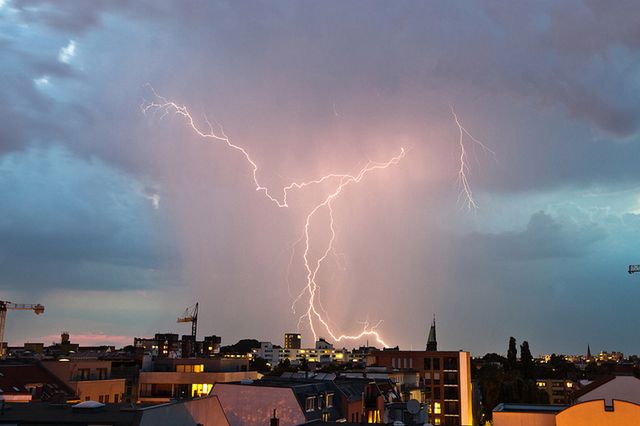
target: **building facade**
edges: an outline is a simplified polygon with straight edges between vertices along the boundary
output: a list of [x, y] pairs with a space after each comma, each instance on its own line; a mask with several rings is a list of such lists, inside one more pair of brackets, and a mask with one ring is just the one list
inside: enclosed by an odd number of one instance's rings
[[385, 350], [374, 352], [367, 356], [367, 366], [385, 367], [390, 370], [403, 373], [410, 372], [417, 374], [417, 392], [411, 392], [412, 397], [420, 396], [419, 402], [429, 404], [430, 414], [429, 420], [433, 425], [460, 426], [467, 426], [473, 424], [470, 354], [464, 351], [419, 351]]
[[301, 335], [298, 333], [285, 333], [284, 338], [284, 348], [287, 349], [300, 349], [301, 347]]

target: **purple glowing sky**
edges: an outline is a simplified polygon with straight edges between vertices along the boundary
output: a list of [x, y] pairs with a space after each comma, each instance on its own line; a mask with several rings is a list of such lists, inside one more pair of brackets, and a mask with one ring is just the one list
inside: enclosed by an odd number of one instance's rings
[[[6, 333], [10, 343], [49, 339], [64, 329], [92, 343], [98, 333], [113, 344], [158, 331], [188, 332], [174, 318], [197, 299], [201, 307], [200, 334], [220, 334], [227, 344], [244, 337], [282, 342], [282, 332], [296, 330], [287, 280], [290, 244], [299, 237], [313, 194], [297, 193], [293, 209], [281, 210], [253, 190], [249, 167], [239, 154], [196, 137], [178, 116], [144, 116], [139, 106], [151, 96], [147, 83], [163, 94], [222, 124], [228, 136], [251, 152], [266, 186], [274, 187], [332, 172], [354, 171], [370, 160], [386, 160], [403, 146], [410, 150], [400, 165], [373, 175], [345, 192], [335, 204], [338, 260], [327, 263], [321, 275], [323, 303], [342, 332], [355, 331], [358, 321], [384, 321], [380, 328], [387, 342], [407, 348], [423, 348], [432, 313], [437, 315], [441, 348], [504, 352], [509, 335], [529, 341], [535, 353], [609, 349], [635, 353], [636, 324], [628, 320], [640, 295], [638, 279], [625, 274], [626, 264], [639, 263], [640, 217], [640, 22], [634, 2], [543, 1], [532, 4], [508, 2], [286, 2], [222, 1], [196, 3], [145, 1], [0, 0], [0, 127], [0, 291], [4, 300], [45, 303], [46, 316], [10, 312]], [[457, 200], [458, 134], [448, 105], [453, 104], [467, 128], [496, 152], [496, 158], [471, 149], [469, 177], [480, 209], [463, 210]], [[288, 284], [295, 289], [304, 284], [299, 261], [292, 263]]]

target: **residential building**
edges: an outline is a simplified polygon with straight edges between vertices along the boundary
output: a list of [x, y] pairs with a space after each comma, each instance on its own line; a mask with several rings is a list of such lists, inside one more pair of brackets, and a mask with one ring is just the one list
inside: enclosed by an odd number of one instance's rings
[[254, 371], [248, 371], [248, 359], [222, 358], [157, 358], [146, 371], [141, 371], [139, 375], [139, 382], [138, 403], [160, 403], [167, 402], [173, 399], [186, 399], [208, 395], [215, 384], [219, 382], [229, 382], [258, 379], [261, 375]]
[[84, 359], [63, 358], [56, 360], [43, 360], [41, 365], [72, 389], [81, 401], [96, 401], [106, 403], [112, 402], [117, 403], [122, 401], [125, 392], [126, 382], [125, 378], [111, 378], [111, 361], [94, 359]]
[[557, 405], [509, 404], [499, 404], [493, 411], [493, 426], [621, 426], [640, 426], [640, 405], [630, 402], [613, 399], [609, 405], [603, 400], [594, 400], [582, 402], [571, 406]]
[[640, 404], [640, 379], [632, 375], [607, 375], [596, 380], [588, 384], [574, 393], [573, 398], [575, 402], [583, 402], [595, 400], [604, 400], [606, 404], [611, 405], [614, 399]]
[[287, 359], [294, 365], [299, 365], [304, 359], [310, 363], [319, 363], [321, 364], [358, 362], [364, 360], [365, 353], [358, 351], [349, 351], [345, 348], [341, 349], [334, 349], [332, 344], [321, 338], [316, 343], [314, 348], [307, 348], [289, 349], [274, 345], [270, 342], [260, 342], [260, 347], [253, 350], [251, 355], [256, 358], [259, 357], [264, 359], [273, 366]]
[[615, 351], [611, 352], [601, 351], [596, 357], [597, 362], [620, 362], [624, 360], [624, 354], [621, 352], [617, 352]]
[[235, 383], [219, 383], [215, 385], [212, 394], [218, 397], [231, 426], [263, 425], [268, 423], [275, 409], [280, 426], [297, 425], [315, 421], [332, 422], [336, 421], [382, 423], [384, 416], [386, 403], [397, 399], [393, 385], [389, 380], [379, 380], [343, 377], [332, 374], [298, 373], [286, 373], [279, 377], [266, 377], [260, 380]]
[[[473, 425], [470, 353], [463, 351], [409, 351], [394, 349], [386, 349], [374, 352], [367, 356], [367, 366], [377, 366], [404, 373], [417, 373], [419, 395], [415, 391], [409, 392], [409, 396], [429, 405], [430, 411], [429, 421], [434, 425], [461, 426]], [[429, 334], [427, 347], [437, 348], [434, 319]]]
[[287, 349], [300, 349], [301, 347], [301, 335], [298, 333], [285, 333], [284, 338], [284, 348]]
[[[0, 399], [9, 402], [18, 402], [59, 401], [78, 400], [73, 389], [46, 369], [38, 362], [32, 362], [30, 363], [11, 364], [3, 363], [0, 367], [0, 387], [3, 391], [0, 395]], [[27, 392], [29, 397], [24, 397]]]
[[212, 396], [185, 401], [176, 401], [165, 404], [142, 407], [118, 404], [103, 404], [92, 401], [84, 401], [75, 405], [65, 404], [34, 403], [26, 404], [7, 404], [0, 417], [0, 424], [23, 425], [55, 425], [59, 426], [78, 425], [129, 426], [196, 426], [200, 425], [215, 426], [228, 426], [229, 424], [216, 397]]
[[572, 380], [552, 379], [537, 379], [536, 384], [537, 388], [544, 391], [548, 394], [550, 404], [557, 405], [570, 404], [572, 400], [572, 395], [578, 384]]

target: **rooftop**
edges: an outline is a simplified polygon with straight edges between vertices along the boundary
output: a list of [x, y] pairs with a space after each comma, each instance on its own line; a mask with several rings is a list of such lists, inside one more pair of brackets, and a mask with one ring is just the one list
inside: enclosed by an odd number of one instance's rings
[[501, 403], [492, 410], [495, 412], [530, 412], [543, 413], [556, 414], [561, 411], [567, 408], [567, 405], [552, 405], [530, 404], [506, 403]]

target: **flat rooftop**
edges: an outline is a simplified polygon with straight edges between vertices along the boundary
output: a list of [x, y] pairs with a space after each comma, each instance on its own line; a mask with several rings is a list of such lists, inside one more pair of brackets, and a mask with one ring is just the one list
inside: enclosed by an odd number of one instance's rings
[[544, 413], [555, 414], [569, 407], [566, 405], [554, 405], [532, 404], [506, 403], [501, 403], [493, 409], [493, 412], [521, 412]]

